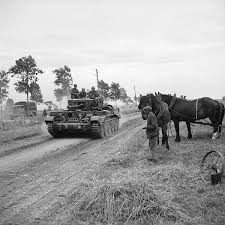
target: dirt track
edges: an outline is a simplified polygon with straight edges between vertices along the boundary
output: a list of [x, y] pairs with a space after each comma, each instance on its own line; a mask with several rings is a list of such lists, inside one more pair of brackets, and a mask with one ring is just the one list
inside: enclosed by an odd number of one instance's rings
[[75, 183], [81, 179], [91, 170], [98, 167], [102, 163], [106, 162], [108, 158], [117, 153], [120, 146], [132, 138], [132, 135], [140, 129], [143, 123], [138, 114], [127, 117], [120, 120], [123, 124], [119, 131], [101, 140], [91, 140], [88, 138], [81, 138], [77, 139], [71, 138], [57, 140], [49, 137], [44, 136], [43, 140], [31, 142], [23, 149], [19, 143], [10, 144], [8, 151], [10, 154], [3, 155], [0, 159], [0, 224], [53, 224], [56, 217], [54, 212], [60, 207], [60, 203], [73, 188]]

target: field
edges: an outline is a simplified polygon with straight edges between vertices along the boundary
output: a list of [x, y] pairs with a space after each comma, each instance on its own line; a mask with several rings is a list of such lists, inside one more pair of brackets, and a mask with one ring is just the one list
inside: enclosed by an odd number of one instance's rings
[[[29, 168], [24, 167], [21, 171], [17, 170], [14, 178], [12, 174], [2, 176], [19, 189], [14, 193], [10, 192], [5, 198], [2, 212], [5, 219], [2, 224], [6, 222], [13, 224], [55, 224], [59, 225], [66, 224], [86, 225], [93, 224], [109, 224], [116, 225], [129, 224], [133, 225], [156, 224], [218, 224], [225, 224], [225, 182], [214, 186], [204, 184], [199, 175], [200, 162], [205, 153], [211, 150], [219, 150], [225, 155], [224, 143], [225, 139], [224, 130], [220, 139], [216, 140], [211, 140], [212, 128], [200, 125], [192, 125], [193, 140], [187, 140], [187, 131], [185, 123], [181, 123], [181, 143], [174, 142], [175, 132], [172, 123], [169, 130], [169, 143], [171, 148], [168, 152], [164, 146], [159, 145], [157, 150], [159, 158], [159, 162], [155, 164], [146, 160], [148, 152], [148, 144], [146, 138], [145, 131], [141, 129], [145, 123], [139, 118], [124, 121], [119, 132], [109, 137], [91, 142], [86, 142], [77, 147], [70, 146], [67, 150], [56, 149], [55, 153], [31, 164]], [[135, 110], [131, 112], [136, 114]]]
[[[80, 224], [225, 224], [225, 183], [214, 186], [204, 184], [200, 178], [199, 173], [199, 168], [200, 162], [205, 153], [213, 149], [218, 150], [225, 154], [224, 143], [225, 139], [224, 134], [220, 140], [210, 140], [211, 131], [210, 128], [197, 125], [193, 127], [193, 141], [183, 138], [181, 143], [174, 143], [172, 136], [170, 139], [171, 150], [167, 151], [165, 148], [159, 147], [158, 152], [160, 160], [157, 164], [147, 163], [146, 156], [148, 149], [144, 133], [140, 130], [134, 134], [132, 141], [118, 150], [117, 156], [110, 159], [96, 170], [91, 172], [87, 178], [82, 180], [74, 192], [68, 198], [70, 202], [69, 210], [67, 215], [70, 221], [80, 221]], [[186, 128], [183, 123], [181, 135], [187, 136]]]

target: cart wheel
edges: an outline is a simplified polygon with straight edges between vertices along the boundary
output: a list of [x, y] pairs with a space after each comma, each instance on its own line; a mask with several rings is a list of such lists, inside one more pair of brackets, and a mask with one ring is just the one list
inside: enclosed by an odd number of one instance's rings
[[206, 184], [210, 184], [212, 181], [212, 175], [220, 174], [222, 178], [222, 176], [223, 176], [225, 164], [224, 157], [221, 152], [213, 150], [207, 153], [206, 153], [201, 162], [200, 173], [202, 179]]

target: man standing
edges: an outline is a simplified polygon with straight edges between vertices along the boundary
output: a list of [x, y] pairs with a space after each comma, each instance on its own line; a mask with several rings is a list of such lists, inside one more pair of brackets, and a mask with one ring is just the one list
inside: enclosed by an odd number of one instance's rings
[[74, 84], [74, 87], [71, 92], [71, 99], [79, 99], [79, 92], [77, 88], [77, 84]]
[[142, 109], [142, 118], [145, 120], [147, 120], [147, 126], [142, 129], [146, 129], [147, 139], [149, 139], [149, 143], [150, 153], [148, 158], [147, 159], [154, 162], [157, 162], [156, 151], [155, 153], [158, 140], [159, 134], [159, 130], [157, 122], [157, 118], [153, 112], [151, 106], [147, 106]]

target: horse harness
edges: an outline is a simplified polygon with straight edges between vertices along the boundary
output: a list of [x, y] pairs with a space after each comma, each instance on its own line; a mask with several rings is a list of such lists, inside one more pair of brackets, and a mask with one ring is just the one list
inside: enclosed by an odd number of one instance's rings
[[[174, 94], [172, 99], [169, 105], [169, 108], [168, 106], [170, 113], [172, 111], [176, 113], [181, 116], [187, 117], [187, 116], [180, 113], [174, 110], [173, 109], [174, 106], [176, 101], [176, 94]], [[196, 99], [195, 110], [195, 118], [197, 121], [198, 117], [198, 99]], [[194, 118], [188, 117], [189, 119], [193, 119]]]

